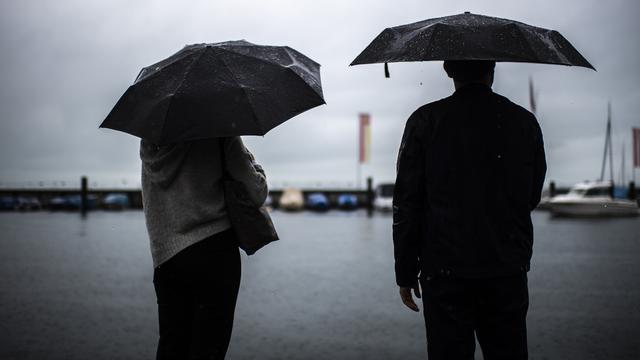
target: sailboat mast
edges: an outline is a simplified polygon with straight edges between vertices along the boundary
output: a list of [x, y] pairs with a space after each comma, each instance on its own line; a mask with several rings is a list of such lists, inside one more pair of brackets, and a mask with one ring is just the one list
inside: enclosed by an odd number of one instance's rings
[[[602, 181], [604, 180], [604, 176], [606, 165], [607, 154], [609, 150], [610, 136], [610, 130], [611, 126], [610, 121], [611, 121], [610, 114], [610, 109], [606, 127], [606, 133], [605, 138], [604, 151], [601, 169], [601, 172], [599, 180]], [[609, 110], [610, 108], [610, 103], [608, 108]]]
[[533, 81], [531, 75], [529, 78], [529, 93], [530, 107], [531, 111], [534, 115], [538, 115], [536, 114], [537, 110], [537, 107], [536, 102], [537, 104]]
[[613, 153], [611, 127], [611, 104], [609, 101], [608, 106], [608, 132], [609, 142], [608, 140], [609, 148], [609, 154], [610, 176], [610, 180], [613, 185], [614, 178], [613, 175], [614, 174], [613, 169]]

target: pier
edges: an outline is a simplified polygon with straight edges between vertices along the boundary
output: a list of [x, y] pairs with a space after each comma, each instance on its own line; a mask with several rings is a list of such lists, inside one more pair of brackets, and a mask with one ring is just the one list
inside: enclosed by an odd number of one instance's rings
[[[63, 198], [73, 196], [80, 196], [80, 201], [76, 210], [89, 209], [95, 208], [100, 205], [105, 197], [110, 194], [122, 194], [126, 196], [129, 204], [126, 208], [133, 209], [142, 209], [142, 193], [140, 188], [93, 188], [89, 186], [85, 176], [80, 181], [80, 188], [42, 187], [26, 187], [0, 188], [0, 198], [27, 199], [36, 199], [42, 208], [51, 208], [52, 200], [56, 198]], [[373, 198], [373, 179], [367, 178], [367, 189], [314, 188], [312, 189], [300, 189], [305, 199], [311, 194], [318, 193], [324, 194], [327, 198], [331, 207], [336, 207], [338, 202], [338, 197], [343, 194], [351, 194], [357, 197], [358, 208], [370, 208]], [[268, 192], [274, 207], [277, 207], [281, 196], [285, 189], [273, 189]]]
[[[55, 206], [51, 207], [52, 199], [79, 196], [77, 206], [69, 206], [65, 210], [91, 210], [101, 207], [102, 201], [108, 194], [122, 194], [126, 196], [128, 205], [123, 208], [132, 209], [142, 209], [142, 193], [140, 188], [94, 188], [89, 186], [85, 178], [81, 178], [81, 188], [65, 187], [16, 187], [0, 188], [0, 199], [36, 199], [40, 209], [58, 210]], [[327, 198], [331, 208], [336, 208], [338, 203], [338, 197], [343, 194], [350, 194], [357, 197], [358, 208], [371, 208], [374, 196], [373, 178], [367, 178], [367, 189], [337, 188], [314, 188], [300, 189], [305, 199], [311, 194], [318, 193], [324, 194]], [[565, 194], [570, 190], [570, 186], [558, 186], [552, 181], [543, 191], [543, 197], [547, 196], [552, 197], [556, 195]], [[281, 197], [285, 189], [278, 189], [269, 190], [272, 207], [277, 208]], [[640, 189], [635, 184], [631, 182], [629, 195], [636, 199]], [[8, 208], [0, 208], [4, 210], [12, 210]]]

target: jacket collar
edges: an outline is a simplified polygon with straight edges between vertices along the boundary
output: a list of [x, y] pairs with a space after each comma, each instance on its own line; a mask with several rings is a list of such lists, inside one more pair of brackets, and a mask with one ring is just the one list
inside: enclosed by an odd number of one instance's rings
[[456, 96], [465, 96], [470, 94], [487, 93], [492, 93], [492, 91], [491, 87], [484, 84], [476, 83], [472, 83], [462, 86], [464, 87], [459, 88], [455, 91], [453, 95]]

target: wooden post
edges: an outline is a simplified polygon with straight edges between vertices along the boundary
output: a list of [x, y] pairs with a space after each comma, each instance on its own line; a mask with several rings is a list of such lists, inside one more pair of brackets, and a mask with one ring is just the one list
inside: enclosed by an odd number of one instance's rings
[[372, 183], [373, 185], [373, 181], [372, 177], [367, 177], [367, 185], [366, 200], [367, 216], [371, 216], [373, 212], [373, 188]]
[[80, 203], [81, 211], [82, 215], [86, 215], [88, 208], [88, 180], [86, 176], [82, 176], [81, 179], [81, 205]]
[[636, 182], [632, 181], [630, 182], [629, 183], [628, 198], [631, 200], [636, 200], [637, 198], [637, 193], [635, 183]]

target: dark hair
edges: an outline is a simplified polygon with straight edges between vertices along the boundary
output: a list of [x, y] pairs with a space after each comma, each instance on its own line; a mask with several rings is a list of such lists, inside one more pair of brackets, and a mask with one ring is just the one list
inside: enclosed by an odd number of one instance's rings
[[457, 81], [464, 82], [468, 82], [480, 80], [488, 74], [493, 74], [495, 67], [495, 61], [485, 60], [446, 60], [444, 63], [444, 68], [450, 78], [452, 78]]

